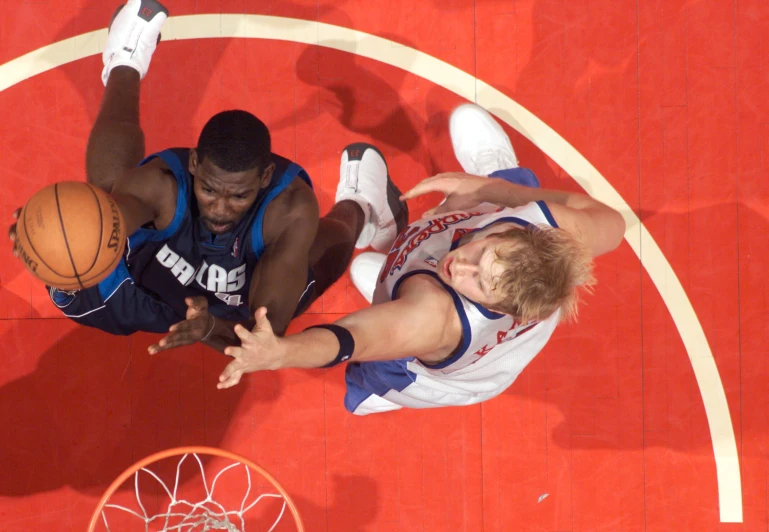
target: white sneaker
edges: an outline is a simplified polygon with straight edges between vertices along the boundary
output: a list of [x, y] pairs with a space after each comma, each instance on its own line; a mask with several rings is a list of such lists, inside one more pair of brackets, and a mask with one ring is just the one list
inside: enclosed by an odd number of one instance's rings
[[162, 4], [155, 0], [129, 0], [126, 4], [118, 9], [111, 23], [103, 55], [104, 68], [102, 74], [102, 80], [106, 87], [111, 70], [118, 66], [128, 66], [138, 71], [143, 79], [148, 70], [152, 55], [159, 41], [161, 28], [168, 16], [168, 11]]
[[364, 252], [357, 256], [352, 262], [350, 268], [350, 275], [353, 283], [358, 290], [369, 303], [372, 302], [375, 289], [377, 284], [377, 280], [386, 261], [387, 255], [383, 253], [369, 252]]
[[456, 158], [466, 173], [482, 176], [487, 176], [497, 171], [518, 167], [518, 162], [509, 138], [502, 128], [486, 110], [477, 105], [468, 103], [460, 105], [452, 112], [449, 122], [450, 134]]
[[399, 200], [401, 193], [390, 179], [385, 159], [376, 147], [366, 143], [356, 143], [348, 146], [343, 150], [340, 169], [340, 180], [336, 195], [336, 202], [347, 200], [355, 201], [363, 209], [365, 217], [362, 231], [355, 245], [359, 249], [364, 249], [370, 246], [379, 251], [388, 251], [400, 231], [408, 225], [408, 209], [405, 203]]

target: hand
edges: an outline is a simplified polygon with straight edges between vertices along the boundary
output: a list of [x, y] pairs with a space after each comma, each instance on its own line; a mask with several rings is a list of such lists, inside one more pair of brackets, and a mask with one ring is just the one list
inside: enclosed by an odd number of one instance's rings
[[[12, 243], [14, 244], [13, 249], [13, 255], [18, 258], [18, 251], [16, 245], [16, 239], [17, 235], [16, 232], [17, 222], [15, 221], [9, 228], [8, 236]], [[12, 215], [14, 220], [18, 220], [20, 213], [22, 209], [20, 208], [14, 211]]]
[[267, 312], [266, 307], [260, 307], [255, 313], [256, 325], [251, 333], [239, 324], [235, 326], [235, 332], [241, 341], [241, 347], [227, 347], [223, 353], [233, 357], [232, 361], [227, 365], [220, 376], [217, 388], [222, 389], [228, 388], [238, 384], [243, 374], [263, 370], [281, 369], [284, 359], [280, 343], [281, 341], [274, 333], [271, 325], [266, 316]]
[[423, 214], [424, 218], [447, 212], [472, 209], [482, 203], [479, 192], [483, 186], [489, 183], [488, 178], [457, 172], [440, 173], [422, 181], [402, 196], [400, 200], [408, 200], [428, 193], [435, 192], [443, 193], [446, 197], [437, 207], [430, 209]]
[[205, 296], [186, 297], [185, 302], [188, 306], [185, 321], [180, 322], [173, 325], [169, 328], [169, 334], [157, 343], [148, 348], [149, 353], [152, 355], [162, 351], [193, 344], [207, 338], [215, 326], [215, 318], [208, 311], [208, 302]]

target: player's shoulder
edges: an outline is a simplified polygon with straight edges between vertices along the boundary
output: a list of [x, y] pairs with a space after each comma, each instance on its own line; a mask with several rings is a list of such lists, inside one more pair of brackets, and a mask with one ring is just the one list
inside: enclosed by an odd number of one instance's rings
[[441, 332], [440, 344], [432, 352], [419, 357], [420, 361], [432, 364], [441, 362], [451, 355], [459, 344], [463, 333], [462, 321], [452, 296], [442, 283], [430, 274], [414, 274], [404, 280], [398, 290], [396, 298], [400, 304], [408, 304], [410, 308], [416, 310], [420, 315], [429, 316], [431, 326], [436, 326]]
[[453, 300], [452, 296], [443, 283], [430, 273], [414, 273], [400, 283], [395, 298], [402, 299], [411, 299], [420, 303], [434, 307], [449, 307], [453, 308]]
[[301, 225], [306, 225], [306, 223], [316, 221], [319, 217], [319, 206], [317, 198], [313, 190], [301, 179], [296, 178], [288, 186], [275, 197], [265, 214], [266, 218], [271, 219], [280, 219], [282, 224], [291, 223], [297, 223]]
[[112, 191], [116, 193], [127, 194], [136, 198], [153, 209], [157, 216], [156, 224], [171, 218], [176, 208], [178, 189], [177, 180], [169, 166], [158, 158], [148, 161], [147, 163], [127, 171], [114, 185]]

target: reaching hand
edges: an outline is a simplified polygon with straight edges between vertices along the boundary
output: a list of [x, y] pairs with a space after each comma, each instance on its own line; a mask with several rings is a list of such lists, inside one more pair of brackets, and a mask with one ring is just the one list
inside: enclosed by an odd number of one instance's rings
[[425, 212], [423, 218], [429, 217], [447, 212], [472, 209], [482, 203], [479, 192], [481, 188], [489, 182], [488, 178], [457, 172], [447, 172], [425, 179], [403, 195], [400, 200], [408, 200], [432, 192], [440, 192], [446, 196], [444, 201], [436, 207]]
[[256, 323], [254, 329], [250, 332], [240, 325], [236, 325], [234, 330], [241, 341], [241, 347], [227, 347], [224, 351], [226, 355], [232, 356], [233, 360], [227, 365], [219, 378], [218, 388], [222, 389], [231, 387], [238, 384], [243, 374], [263, 370], [273, 370], [281, 368], [284, 359], [279, 338], [274, 333], [271, 325], [266, 316], [267, 312], [266, 307], [260, 307], [255, 313]]
[[190, 345], [203, 340], [209, 336], [215, 325], [215, 318], [208, 311], [208, 302], [205, 296], [195, 296], [184, 299], [188, 307], [185, 321], [180, 322], [175, 324], [170, 327], [168, 335], [155, 344], [149, 347], [148, 350], [151, 355], [157, 354], [158, 352], [184, 346]]

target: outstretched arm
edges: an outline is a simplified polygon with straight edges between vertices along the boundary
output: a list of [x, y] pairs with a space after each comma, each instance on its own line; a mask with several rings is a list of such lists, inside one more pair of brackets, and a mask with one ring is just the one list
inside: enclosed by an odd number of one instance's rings
[[[354, 342], [354, 349], [349, 360], [360, 362], [416, 357], [425, 362], [437, 362], [449, 356], [461, 341], [462, 329], [450, 295], [432, 279], [426, 276], [417, 275], [404, 282], [396, 300], [350, 314], [334, 323], [350, 332]], [[256, 312], [256, 326], [252, 332], [237, 326], [236, 331], [242, 342], [241, 347], [230, 347], [224, 352], [234, 358], [220, 376], [219, 388], [227, 388], [236, 385], [244, 373], [262, 370], [272, 370], [290, 367], [305, 368], [323, 367], [335, 359], [340, 350], [340, 343], [334, 333], [323, 328], [311, 329], [282, 338], [275, 336], [262, 308]]]

